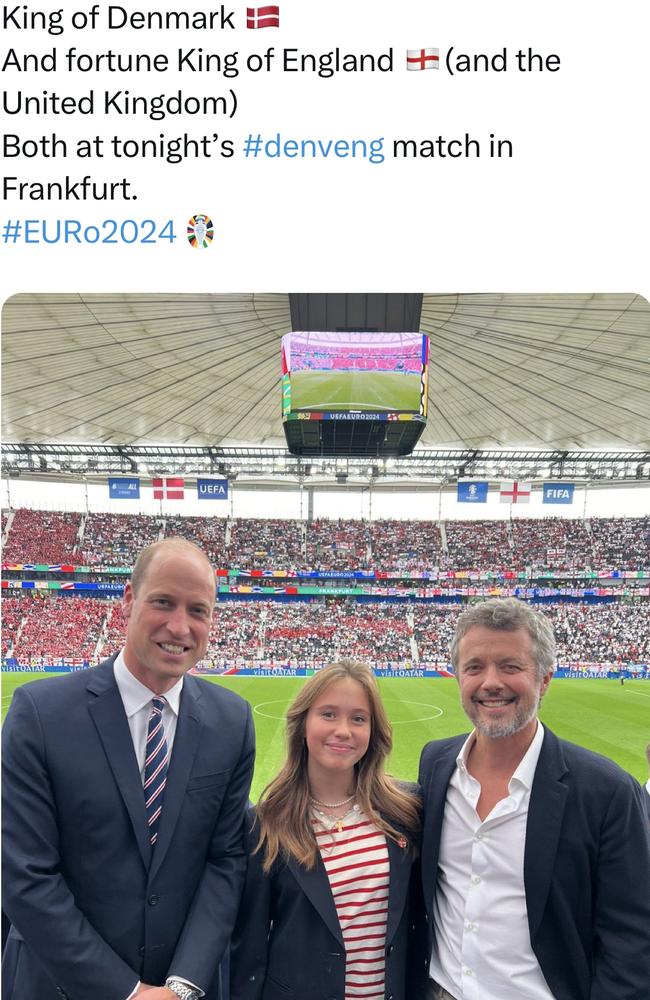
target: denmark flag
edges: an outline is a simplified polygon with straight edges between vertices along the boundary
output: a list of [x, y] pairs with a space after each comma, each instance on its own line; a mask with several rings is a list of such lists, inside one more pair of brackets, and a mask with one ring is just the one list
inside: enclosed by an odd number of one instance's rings
[[152, 479], [154, 499], [184, 500], [184, 477], [163, 477]]

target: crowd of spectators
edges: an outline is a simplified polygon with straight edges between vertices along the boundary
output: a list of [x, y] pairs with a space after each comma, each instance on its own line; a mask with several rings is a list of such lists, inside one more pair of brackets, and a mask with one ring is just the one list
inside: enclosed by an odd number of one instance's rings
[[370, 565], [370, 538], [368, 522], [362, 520], [326, 519], [316, 519], [309, 524], [307, 532], [306, 567], [313, 570], [324, 571], [348, 571], [369, 569]]
[[292, 603], [260, 602], [244, 603], [224, 602], [217, 605], [210, 642], [208, 656], [218, 661], [223, 658], [257, 658], [280, 662], [290, 656], [293, 660], [322, 662], [340, 656], [396, 661], [411, 658], [406, 615], [403, 607], [387, 604], [380, 607], [338, 600]]
[[650, 602], [630, 604], [587, 605], [549, 605], [543, 609], [552, 621], [561, 662], [585, 661], [619, 663], [650, 661]]
[[629, 569], [650, 568], [650, 516], [641, 518], [622, 518], [590, 519], [590, 524], [594, 552], [593, 565], [594, 569], [604, 569], [614, 566], [621, 569]]
[[175, 536], [182, 537], [198, 545], [206, 554], [216, 568], [224, 565], [226, 545], [226, 519], [214, 517], [206, 518], [175, 515], [165, 519], [165, 537]]
[[537, 519], [450, 521], [381, 520], [377, 521], [317, 519], [313, 521], [253, 518], [236, 518], [62, 513], [17, 509], [9, 529], [3, 557], [4, 563], [69, 564], [102, 567], [131, 567], [140, 549], [162, 536], [180, 535], [200, 544], [216, 567], [249, 570], [317, 571], [330, 573], [370, 570], [397, 575], [425, 572], [437, 568], [447, 571], [527, 571], [536, 572], [650, 568], [650, 517], [581, 520], [553, 517]]
[[516, 518], [511, 523], [513, 546], [513, 568], [520, 570], [528, 568], [540, 569], [569, 570], [586, 567], [591, 564], [591, 537], [583, 520], [552, 517], [550, 518]]
[[154, 516], [99, 513], [91, 513], [86, 516], [82, 542], [76, 562], [80, 565], [95, 566], [114, 566], [123, 567], [132, 566], [140, 550], [160, 537], [161, 529], [161, 519]]
[[2, 636], [1, 641], [2, 657], [6, 656], [18, 633], [23, 615], [23, 602], [19, 598], [11, 597], [3, 597], [2, 604]]
[[475, 521], [446, 521], [444, 525], [447, 545], [444, 561], [447, 568], [458, 570], [499, 569], [513, 569], [513, 550], [508, 531], [509, 521], [477, 520]]
[[[448, 649], [462, 605], [443, 605], [417, 602], [387, 603], [360, 603], [350, 599], [327, 599], [306, 602], [246, 601], [221, 601], [216, 604], [206, 661], [217, 667], [239, 662], [303, 663], [317, 665], [342, 655], [368, 660], [380, 666], [413, 661], [413, 636], [421, 663], [447, 664]], [[117, 651], [124, 643], [125, 625], [120, 602], [88, 598], [52, 597], [33, 594], [4, 601], [3, 656], [23, 625], [11, 655], [26, 664], [34, 657], [91, 659], [96, 651], [103, 657]], [[551, 618], [557, 639], [560, 663], [601, 662], [616, 664], [650, 662], [650, 602], [599, 605], [573, 604], [544, 605], [543, 612]]]
[[12, 609], [13, 632], [11, 623], [5, 622], [3, 631], [6, 638], [13, 639], [22, 628], [11, 654], [21, 663], [28, 663], [33, 658], [42, 658], [46, 661], [68, 658], [77, 662], [85, 660], [89, 661], [94, 657], [110, 605], [102, 600], [76, 597], [54, 597], [37, 595], [18, 598]]
[[370, 523], [371, 562], [374, 567], [386, 567], [401, 573], [411, 571], [420, 572], [442, 564], [442, 539], [438, 523], [431, 521], [403, 521], [388, 519]]
[[79, 512], [72, 513], [54, 512], [19, 508], [15, 512], [3, 552], [2, 558], [4, 563], [67, 564], [74, 562], [74, 553], [82, 516]]
[[248, 519], [238, 518], [231, 521], [227, 553], [222, 553], [221, 566], [225, 556], [229, 567], [246, 569], [295, 568], [304, 564], [303, 547], [303, 532], [304, 522], [293, 520], [271, 519]]

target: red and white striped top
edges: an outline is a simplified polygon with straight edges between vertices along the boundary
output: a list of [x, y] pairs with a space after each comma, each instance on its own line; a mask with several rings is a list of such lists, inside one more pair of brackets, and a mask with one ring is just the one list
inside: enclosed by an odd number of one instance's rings
[[340, 832], [335, 824], [332, 829], [326, 828], [320, 820], [314, 818], [314, 830], [323, 862], [328, 876], [345, 945], [346, 963], [345, 1000], [383, 1000], [385, 989], [385, 947], [388, 907], [389, 881], [389, 858], [385, 835], [356, 807], [345, 818]]

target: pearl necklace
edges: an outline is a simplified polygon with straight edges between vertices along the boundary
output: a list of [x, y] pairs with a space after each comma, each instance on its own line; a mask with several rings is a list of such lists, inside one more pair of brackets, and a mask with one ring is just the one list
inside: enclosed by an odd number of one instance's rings
[[311, 802], [315, 805], [320, 806], [324, 808], [330, 809], [339, 808], [347, 804], [352, 801], [356, 795], [356, 791], [351, 795], [342, 801], [338, 803], [326, 803], [319, 800], [310, 795], [309, 798]]

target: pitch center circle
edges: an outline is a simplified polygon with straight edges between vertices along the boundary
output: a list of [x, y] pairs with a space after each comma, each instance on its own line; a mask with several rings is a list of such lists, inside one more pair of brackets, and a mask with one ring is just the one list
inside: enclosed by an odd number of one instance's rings
[[[430, 721], [440, 717], [444, 714], [443, 709], [438, 706], [420, 702], [407, 700], [389, 699], [384, 699], [384, 705], [391, 704], [413, 705], [431, 710], [436, 714], [427, 715], [415, 718], [391, 721], [393, 726], [401, 724]], [[270, 714], [260, 709], [279, 704], [283, 704], [287, 706], [291, 703], [285, 699], [277, 699], [259, 703], [253, 706], [253, 712], [259, 716], [282, 722], [285, 718], [285, 714], [278, 716]]]

